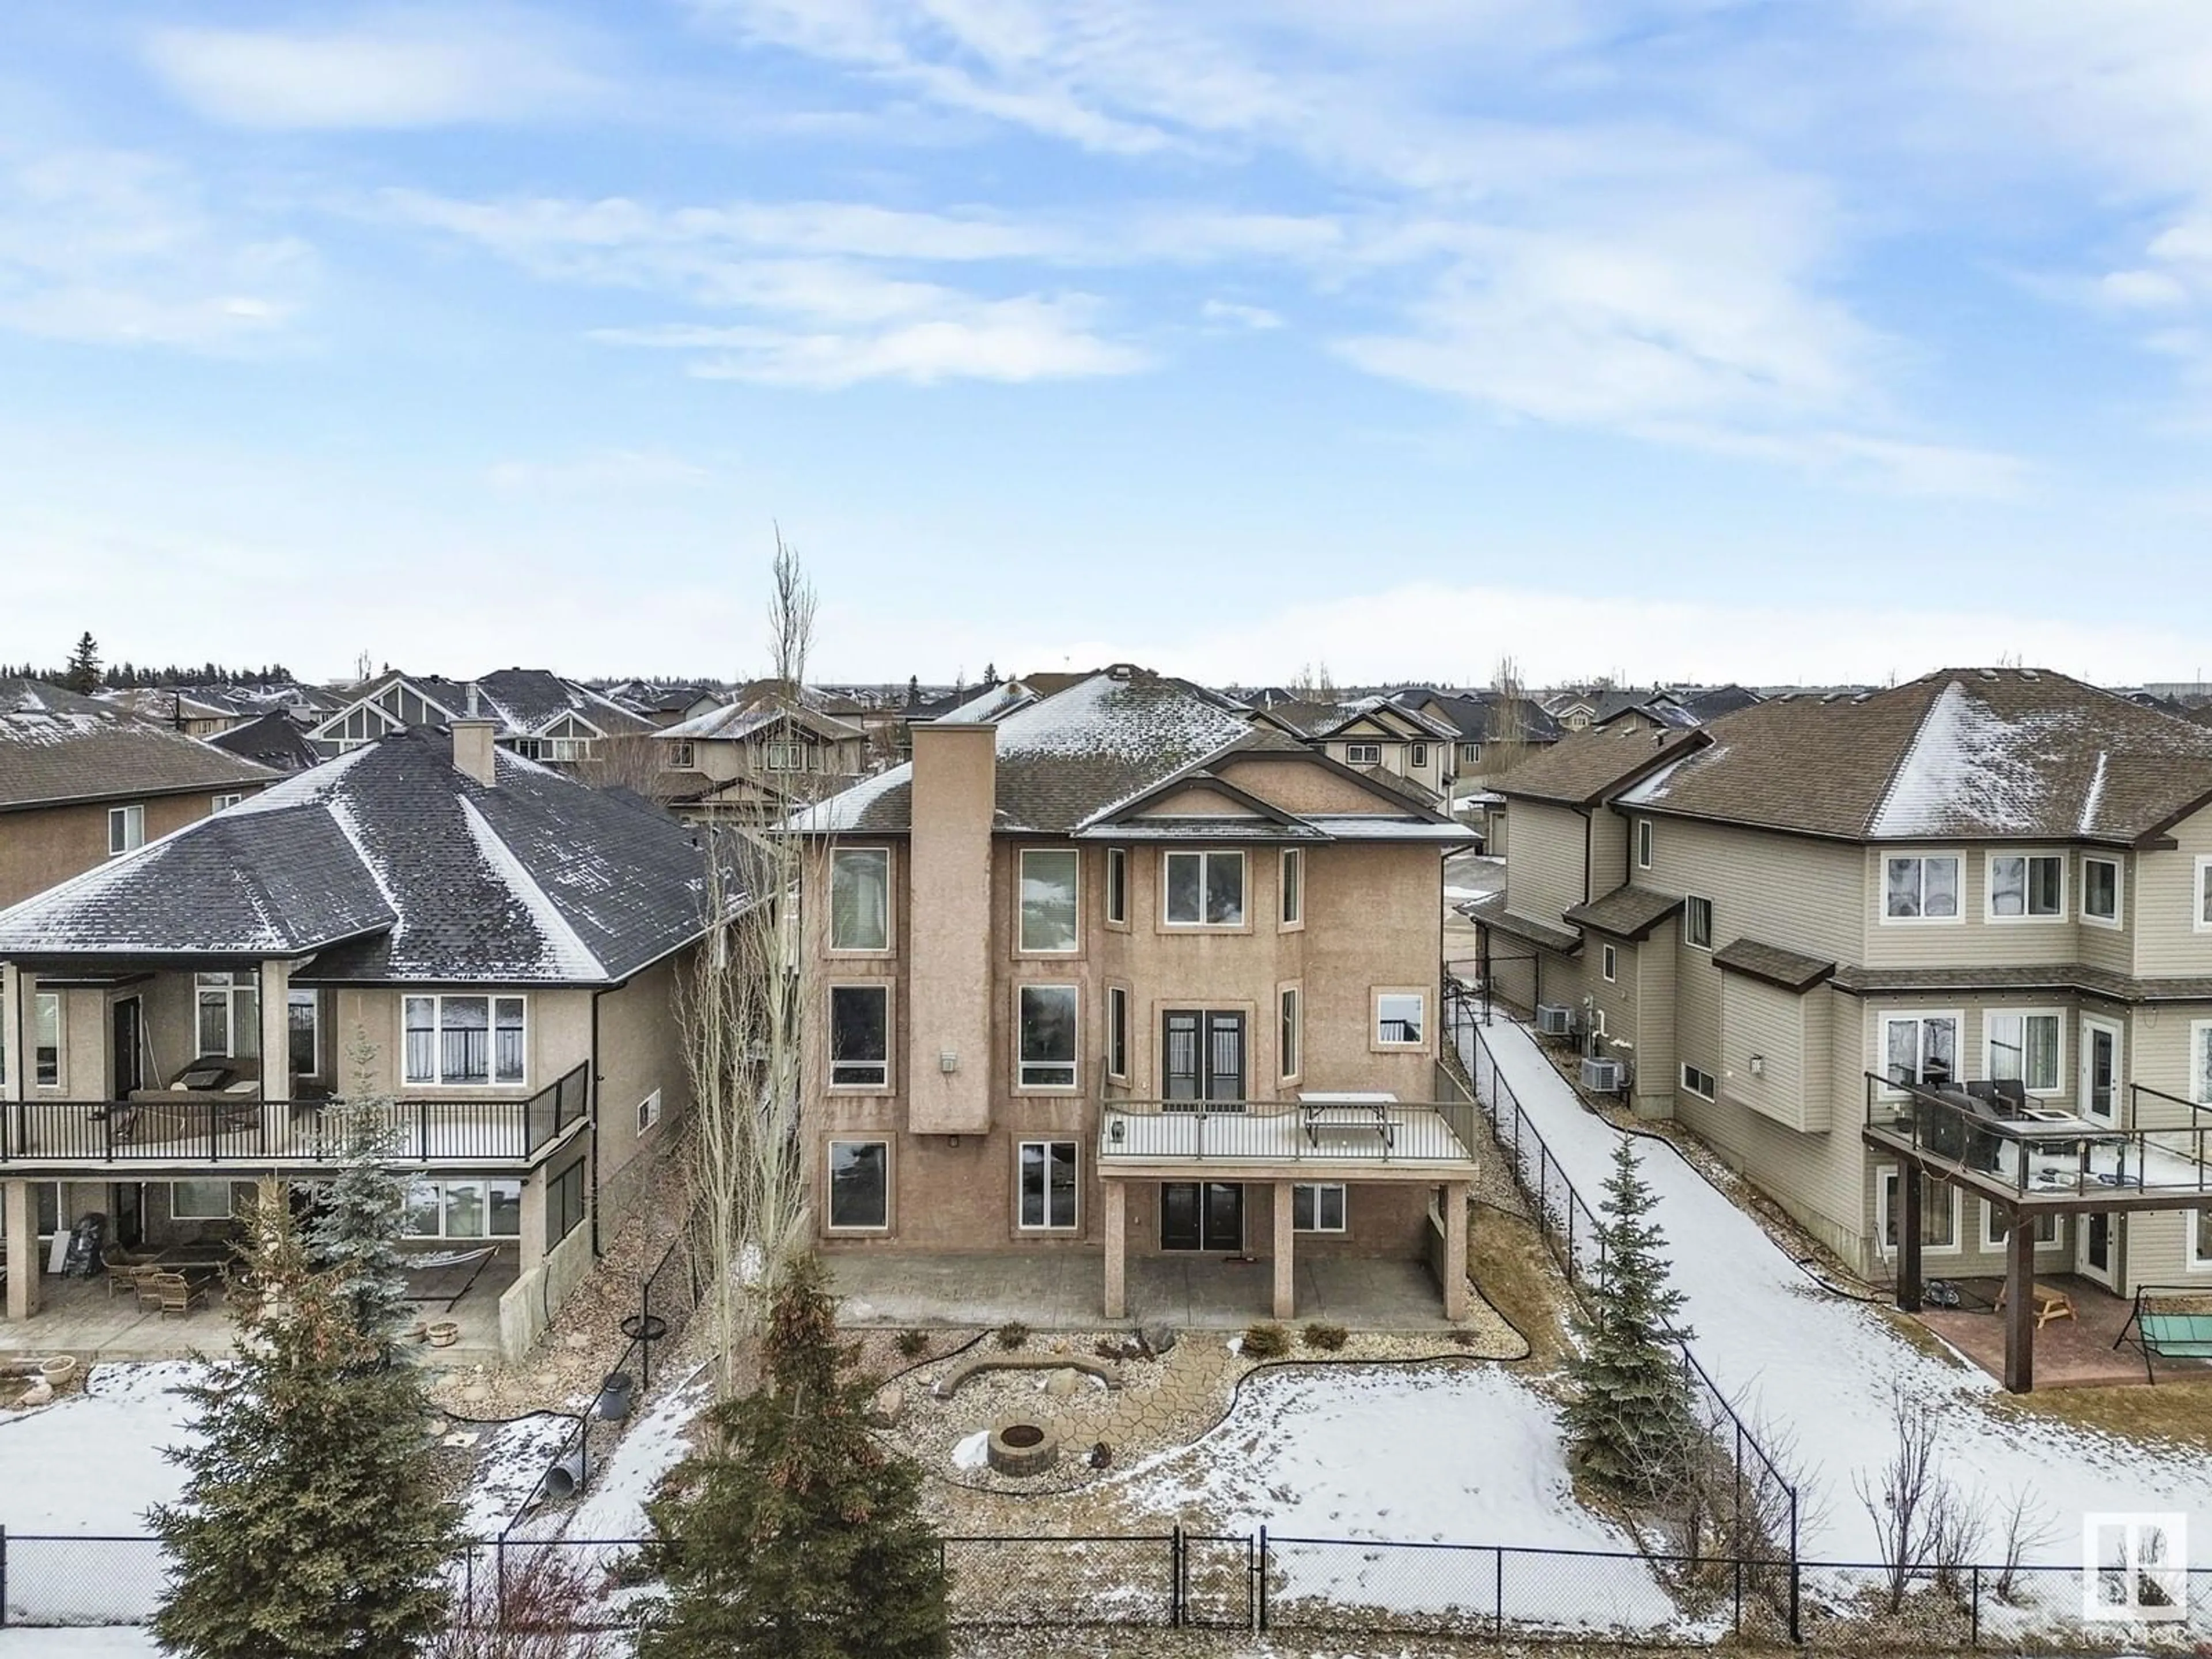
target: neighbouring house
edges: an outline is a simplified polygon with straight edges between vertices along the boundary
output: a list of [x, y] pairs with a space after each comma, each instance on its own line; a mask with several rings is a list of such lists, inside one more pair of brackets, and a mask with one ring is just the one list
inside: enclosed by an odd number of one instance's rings
[[[510, 667], [465, 682], [390, 672], [355, 689], [344, 704], [310, 727], [307, 737], [319, 755], [335, 757], [400, 730], [479, 719], [491, 720], [497, 745], [527, 759], [568, 769], [614, 761], [613, 749], [629, 739], [645, 738], [656, 729], [649, 720], [589, 687], [545, 671]], [[641, 773], [652, 757], [641, 751]]]
[[602, 688], [603, 695], [647, 720], [655, 728], [665, 728], [723, 706], [728, 695], [716, 685], [697, 682], [658, 682], [632, 679]]
[[1131, 1256], [1270, 1260], [1274, 1314], [1292, 1315], [1295, 1253], [1429, 1259], [1455, 1317], [1465, 1296], [1462, 1200], [1473, 1173], [1471, 1108], [1438, 1062], [1442, 860], [1467, 833], [1377, 773], [1351, 768], [1189, 683], [1118, 665], [1045, 696], [1018, 689], [913, 728], [914, 760], [821, 803], [795, 820], [808, 834], [806, 992], [825, 1012], [805, 1064], [806, 1139], [817, 1182], [817, 1225], [824, 1250], [1102, 1252], [1105, 1316], [1126, 1316]]
[[2212, 1091], [2212, 732], [2048, 671], [1950, 670], [1883, 691], [1768, 701], [1688, 731], [1603, 730], [1572, 738], [1498, 781], [1514, 824], [1505, 892], [1473, 905], [1492, 994], [1534, 1010], [1540, 1028], [1571, 1035], [1639, 1115], [1682, 1121], [1855, 1268], [1917, 1296], [1923, 1261], [1947, 1273], [2074, 1271], [2124, 1296], [2150, 1285], [2212, 1284], [2212, 1206], [2203, 1202]]
[[0, 906], [13, 903], [228, 806], [266, 787], [277, 775], [261, 765], [107, 703], [34, 680], [0, 679]]
[[307, 738], [305, 727], [292, 714], [271, 710], [208, 739], [213, 746], [277, 772], [288, 774], [304, 770], [319, 763], [322, 757]]
[[111, 1240], [160, 1246], [228, 1226], [240, 1182], [325, 1173], [342, 1146], [329, 1103], [345, 1097], [389, 1096], [399, 1107], [390, 1158], [414, 1178], [407, 1231], [434, 1250], [496, 1252], [509, 1285], [499, 1304], [501, 1349], [518, 1356], [586, 1271], [611, 1229], [641, 1203], [647, 1176], [686, 1112], [689, 1091], [676, 1016], [676, 990], [705, 927], [704, 855], [685, 825], [497, 748], [489, 720], [400, 730], [0, 914], [0, 1188], [10, 1320], [35, 1315], [52, 1236], [89, 1211], [106, 1215]]
[[837, 792], [867, 774], [869, 736], [861, 726], [819, 712], [805, 702], [763, 690], [747, 702], [715, 708], [655, 733], [660, 776], [653, 793], [681, 816], [699, 820], [784, 809]]
[[1524, 759], [1554, 744], [1564, 733], [1557, 720], [1534, 698], [1487, 690], [1453, 693], [1426, 688], [1411, 688], [1393, 694], [1393, 700], [1450, 725], [1457, 736], [1447, 792], [1455, 808], [1487, 798], [1492, 780]]
[[1376, 694], [1344, 702], [1304, 702], [1279, 703], [1254, 712], [1254, 719], [1305, 742], [1329, 758], [1352, 769], [1386, 776], [1413, 789], [1428, 805], [1447, 800], [1456, 773], [1458, 727], [1448, 716]]

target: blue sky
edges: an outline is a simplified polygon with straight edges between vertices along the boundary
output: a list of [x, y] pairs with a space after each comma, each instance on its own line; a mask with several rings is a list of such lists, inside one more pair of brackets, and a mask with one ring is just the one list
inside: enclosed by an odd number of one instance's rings
[[369, 657], [455, 674], [516, 662], [598, 672], [756, 672], [773, 525], [801, 549], [823, 595], [819, 674], [903, 679], [1129, 658], [1211, 678], [1486, 678], [1507, 652], [1532, 676], [1866, 680], [2009, 657], [2112, 680], [2190, 678], [2212, 665], [2199, 574], [2212, 522], [2212, 14], [2203, 0], [632, 0], [622, 6], [15, 3], [0, 30], [0, 659], [56, 659], [88, 627], [114, 657], [282, 659], [322, 676]]

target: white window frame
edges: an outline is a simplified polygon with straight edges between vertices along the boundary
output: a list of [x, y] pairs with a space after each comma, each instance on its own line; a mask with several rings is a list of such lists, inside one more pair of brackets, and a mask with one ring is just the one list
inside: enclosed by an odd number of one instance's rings
[[[829, 953], [835, 956], [883, 957], [892, 954], [896, 943], [893, 863], [891, 850], [887, 845], [860, 845], [833, 848], [830, 852], [830, 887], [827, 924]], [[864, 857], [880, 860], [883, 875], [883, 942], [881, 945], [837, 945], [836, 940], [836, 871], [840, 860]]]
[[1459, 761], [1462, 765], [1468, 766], [1480, 765], [1481, 760], [1482, 746], [1481, 741], [1462, 742], [1459, 744]]
[[1408, 765], [1416, 768], [1426, 767], [1427, 763], [1427, 744], [1424, 742], [1413, 742], [1409, 745]]
[[[403, 1088], [452, 1088], [487, 1091], [526, 1089], [531, 1085], [531, 1013], [526, 994], [480, 992], [410, 993], [402, 995], [400, 1067]], [[447, 1079], [443, 1073], [445, 1003], [453, 1000], [484, 1000], [487, 1003], [487, 1079], [481, 1082]], [[409, 1075], [407, 1004], [418, 1001], [433, 1002], [432, 1045], [436, 1076], [426, 1079]], [[523, 1075], [519, 1079], [501, 1079], [498, 1074], [499, 1005], [506, 1001], [521, 1004], [520, 1047]]]
[[1679, 1084], [1683, 1091], [1709, 1102], [1717, 1099], [1717, 1079], [1711, 1073], [1685, 1061], [1680, 1064]]
[[1345, 763], [1349, 766], [1380, 765], [1382, 758], [1382, 744], [1375, 741], [1346, 741]]
[[2188, 1097], [2197, 1104], [2212, 1104], [2212, 1066], [2205, 1064], [2206, 1045], [2209, 1038], [2212, 1038], [2212, 1019], [2196, 1019], [2190, 1024], [2189, 1076]]
[[696, 754], [694, 742], [689, 739], [668, 741], [667, 765], [670, 769], [688, 770], [696, 769]]
[[[1292, 1182], [1292, 1225], [1293, 1232], [1316, 1235], [1344, 1235], [1348, 1230], [1348, 1190], [1346, 1183], [1336, 1182]], [[1322, 1200], [1325, 1191], [1335, 1194], [1336, 1219], [1334, 1225], [1328, 1224]], [[1301, 1192], [1310, 1194], [1306, 1226], [1297, 1224], [1298, 1196]]]
[[804, 741], [787, 738], [769, 741], [762, 744], [763, 770], [781, 774], [804, 773], [809, 769], [806, 753], [808, 746]]
[[[1252, 911], [1249, 860], [1242, 849], [1164, 849], [1161, 860], [1161, 924], [1164, 928], [1183, 932], [1242, 932], [1249, 929]], [[1212, 860], [1218, 859], [1236, 859], [1239, 868], [1240, 915], [1234, 922], [1215, 922], [1204, 920], [1207, 911]], [[1181, 859], [1200, 860], [1199, 910], [1200, 920], [1193, 921], [1175, 920], [1169, 910], [1174, 883], [1170, 874], [1175, 860]]]
[[[1073, 1094], [1079, 1091], [1082, 1078], [1082, 1038], [1080, 987], [1070, 982], [1021, 981], [1014, 985], [1014, 1039], [1017, 1091], [1027, 1093]], [[1022, 1052], [1022, 1000], [1026, 993], [1048, 991], [1065, 991], [1073, 1002], [1073, 1039], [1069, 1060], [1026, 1060]], [[1066, 1082], [1040, 1082], [1030, 1080], [1032, 1068], [1068, 1071], [1069, 1077]]]
[[[1877, 1255], [1886, 1260], [1900, 1253], [1902, 1246], [1902, 1216], [1899, 1217], [1899, 1241], [1893, 1245], [1888, 1242], [1891, 1209], [1901, 1194], [1900, 1181], [1904, 1173], [1898, 1165], [1886, 1165], [1877, 1168], [1875, 1244]], [[1922, 1243], [1922, 1255], [1960, 1255], [1964, 1250], [1961, 1191], [1954, 1182], [1936, 1183], [1936, 1198], [1948, 1200], [1951, 1213], [1950, 1243], [1945, 1244]], [[1923, 1197], [1923, 1218], [1929, 1206]]]
[[1277, 995], [1279, 1079], [1286, 1084], [1297, 1081], [1303, 1076], [1303, 1025], [1304, 1006], [1302, 988], [1297, 984], [1279, 985]]
[[2199, 933], [2212, 933], [2212, 919], [2207, 916], [2208, 894], [2208, 871], [2212, 871], [2212, 855], [2200, 854], [2194, 859], [2194, 884], [2195, 909], [2193, 920], [2193, 931]]
[[1617, 981], [1617, 954], [1615, 946], [1608, 943], [1601, 945], [1601, 978], [1605, 982], [1611, 983]]
[[211, 812], [218, 813], [240, 804], [246, 797], [241, 792], [218, 793], [211, 798]]
[[[1392, 1052], [1421, 1052], [1429, 1047], [1430, 1027], [1428, 1000], [1425, 988], [1382, 987], [1373, 989], [1370, 999], [1370, 1045], [1374, 1049]], [[1419, 1005], [1415, 1018], [1420, 1036], [1411, 1041], [1389, 1038], [1383, 1035], [1383, 1005], [1387, 998], [1413, 1000]]]
[[[259, 988], [258, 976], [247, 972], [226, 970], [219, 972], [196, 972], [193, 976], [193, 1032], [196, 1046], [195, 1057], [251, 1058], [258, 1053]], [[220, 999], [225, 1022], [222, 1048], [218, 1051], [198, 1047], [199, 1018], [204, 1004], [211, 999]], [[254, 1012], [249, 1025], [256, 1040], [254, 1048], [241, 1054], [238, 1042], [239, 1018], [236, 1006], [241, 993], [251, 994]]]
[[[1026, 957], [1067, 957], [1079, 954], [1082, 947], [1082, 909], [1084, 892], [1081, 852], [1074, 848], [1033, 847], [1019, 850], [1015, 872], [1014, 932], [1017, 955]], [[1072, 933], [1068, 944], [1042, 946], [1031, 945], [1025, 938], [1027, 868], [1031, 858], [1064, 860], [1073, 867], [1073, 878], [1072, 897]]]
[[[180, 1222], [227, 1222], [234, 1218], [236, 1212], [235, 1191], [228, 1178], [198, 1177], [170, 1182], [170, 1219]], [[221, 1187], [224, 1197], [221, 1210], [186, 1210], [181, 1206], [181, 1195], [187, 1187]]]
[[1130, 1075], [1129, 1051], [1131, 1024], [1130, 991], [1127, 987], [1116, 984], [1107, 987], [1107, 1027], [1104, 1066], [1108, 1079], [1126, 1082]]
[[[2083, 854], [2081, 877], [2079, 916], [2082, 924], [2112, 930], [2123, 927], [2125, 914], [2125, 867], [2124, 860], [2116, 856]], [[2105, 865], [2113, 871], [2113, 911], [2110, 916], [2097, 915], [2087, 908], [2090, 889], [2088, 869], [2091, 865]]]
[[109, 807], [107, 814], [108, 838], [108, 858], [119, 857], [138, 849], [145, 844], [144, 809], [143, 804], [130, 804]]
[[1648, 817], [1639, 817], [1636, 823], [1636, 858], [1638, 869], [1647, 871], [1652, 869], [1656, 844], [1656, 832], [1653, 821]]
[[[825, 987], [823, 1049], [827, 1092], [877, 1094], [890, 1091], [892, 1085], [891, 1058], [896, 1041], [891, 981], [887, 979], [864, 979], [833, 981]], [[836, 1029], [833, 1003], [838, 993], [853, 991], [876, 994], [883, 1011], [884, 1055], [878, 1075], [856, 1080], [837, 1079], [839, 1066], [834, 1053]], [[843, 1063], [847, 1069], [876, 1066], [878, 1062], [848, 1060]]]
[[2020, 1018], [2022, 1022], [2022, 1067], [2025, 1074], [2027, 1022], [2029, 1018], [2047, 1018], [2054, 1024], [2058, 1036], [2052, 1085], [2044, 1088], [2027, 1087], [2027, 1091], [2032, 1097], [2050, 1098], [2067, 1095], [2067, 1071], [2066, 1012], [2060, 1008], [2045, 1006], [1990, 1006], [1983, 1011], [1984, 1079], [1996, 1079], [1994, 1023], [2000, 1018]]
[[[2082, 1116], [2092, 1121], [2111, 1127], [2117, 1126], [2125, 1096], [2125, 1028], [2118, 1021], [2084, 1013], [2079, 1020], [2075, 1065], [2077, 1084], [2076, 1109]], [[2100, 1115], [2092, 1108], [2093, 1088], [2088, 1068], [2094, 1048], [2093, 1033], [2101, 1032], [2112, 1036], [2114, 1066], [2112, 1109], [2109, 1115]], [[2193, 1035], [2191, 1060], [2194, 1059]]]
[[[1966, 864], [1963, 855], [1956, 852], [1884, 853], [1881, 861], [1881, 876], [1875, 893], [1879, 925], [1898, 927], [1962, 925], [1966, 918], [1964, 880]], [[1944, 860], [1953, 863], [1956, 869], [1956, 909], [1953, 915], [1932, 916], [1924, 914], [1926, 897], [1925, 866], [1929, 862]], [[1909, 861], [1922, 866], [1916, 896], [1923, 914], [1909, 916], [1892, 915], [1888, 910], [1889, 872], [1891, 865]]]
[[[1894, 1024], [1909, 1022], [1922, 1024], [1930, 1021], [1948, 1020], [1953, 1022], [1955, 1066], [1951, 1081], [1954, 1085], [1964, 1082], [1965, 1056], [1962, 1045], [1966, 1027], [1964, 1012], [1959, 1009], [1886, 1010], [1877, 1017], [1877, 1044], [1874, 1070], [1884, 1081], [1880, 1093], [1882, 1098], [1898, 1099], [1906, 1097], [1904, 1087], [1887, 1084], [1888, 1030]], [[1919, 1066], [1924, 1071], [1926, 1043], [1923, 1034], [1918, 1042]]]
[[[496, 1241], [519, 1240], [521, 1236], [521, 1201], [524, 1182], [520, 1179], [485, 1176], [418, 1176], [408, 1181], [402, 1215], [403, 1237], [410, 1240], [448, 1239]], [[459, 1185], [480, 1185], [484, 1231], [476, 1233], [457, 1233], [448, 1231], [448, 1189]], [[511, 1188], [517, 1227], [514, 1232], [493, 1231], [490, 1225], [494, 1212], [493, 1189], [495, 1185]], [[407, 1225], [418, 1192], [425, 1189], [435, 1194], [436, 1231], [428, 1232], [416, 1231]]]
[[[1714, 949], [1713, 939], [1715, 927], [1712, 900], [1701, 896], [1691, 895], [1685, 896], [1682, 925], [1682, 939], [1687, 948], [1710, 952]], [[1698, 907], [1702, 907], [1705, 926], [1705, 938], [1701, 940], [1693, 936], [1692, 916], [1699, 913]]]
[[[1081, 1227], [1083, 1177], [1080, 1140], [1073, 1137], [1024, 1138], [1017, 1142], [1016, 1170], [1016, 1231], [1026, 1233], [1079, 1233]], [[1053, 1148], [1065, 1146], [1073, 1153], [1075, 1178], [1073, 1192], [1073, 1213], [1066, 1223], [1051, 1220]], [[1026, 1152], [1033, 1146], [1045, 1149], [1042, 1170], [1044, 1183], [1040, 1197], [1043, 1218], [1034, 1223], [1027, 1219]]]
[[[2062, 852], [2032, 852], [1990, 851], [1984, 854], [1984, 919], [1995, 925], [2041, 924], [2066, 921], [2069, 912], [2069, 861]], [[1995, 865], [2002, 859], [2023, 860], [2022, 913], [2017, 915], [2000, 915], [1996, 908]], [[2030, 913], [2026, 908], [2030, 902], [2033, 888], [2033, 865], [2039, 860], [2056, 865], [2058, 874], [2058, 908], [2053, 913]]]
[[657, 1089], [646, 1096], [637, 1105], [635, 1134], [641, 1137], [655, 1127], [660, 1120], [662, 1109], [662, 1091]]
[[2212, 1206], [2203, 1208], [2185, 1211], [2185, 1258], [2187, 1270], [2193, 1273], [2212, 1272], [2212, 1256], [2200, 1252], [2200, 1222], [2209, 1213], [2212, 1213]]
[[[863, 1134], [830, 1137], [824, 1146], [823, 1211], [824, 1231], [837, 1234], [888, 1233], [890, 1230], [893, 1215], [894, 1176], [891, 1157], [892, 1147], [889, 1136]], [[883, 1220], [877, 1223], [838, 1222], [835, 1218], [836, 1148], [842, 1146], [875, 1146], [882, 1148], [883, 1190], [882, 1200]]]
[[1281, 850], [1279, 874], [1279, 930], [1283, 931], [1299, 931], [1304, 927], [1304, 848], [1289, 848]]
[[[2036, 1216], [2031, 1224], [2039, 1230], [2033, 1249], [2039, 1250], [2056, 1249], [2063, 1243], [2063, 1235], [2059, 1227], [2059, 1218], [2056, 1214], [2045, 1212]], [[2007, 1240], [1996, 1236], [1995, 1228], [1998, 1212], [1997, 1206], [1984, 1200], [1978, 1204], [1982, 1218], [1980, 1243], [1984, 1251], [1998, 1251], [2006, 1249]], [[2052, 1237], [2046, 1238], [2041, 1236], [2041, 1229], [2046, 1224], [2051, 1229]]]
[[1109, 846], [1105, 852], [1104, 917], [1107, 927], [1126, 930], [1129, 923], [1128, 853], [1125, 848]]
[[[61, 993], [39, 992], [33, 994], [30, 1034], [24, 1045], [28, 1050], [34, 1088], [59, 1089], [64, 1067], [66, 1030]], [[53, 1041], [51, 1045], [44, 1044], [40, 1038], [51, 1011]], [[50, 1045], [54, 1057], [50, 1073], [42, 1058], [42, 1051]]]

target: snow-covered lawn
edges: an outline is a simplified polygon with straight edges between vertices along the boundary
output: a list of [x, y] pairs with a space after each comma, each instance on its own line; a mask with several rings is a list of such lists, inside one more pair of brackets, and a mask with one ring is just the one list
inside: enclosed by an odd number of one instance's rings
[[[1911, 1346], [1874, 1309], [1820, 1291], [1753, 1220], [1663, 1142], [1643, 1139], [1642, 1170], [1655, 1191], [1698, 1360], [1747, 1416], [1775, 1422], [1793, 1435], [1808, 1470], [1806, 1555], [1833, 1560], [1875, 1560], [1874, 1529], [1853, 1488], [1853, 1475], [1874, 1479], [1893, 1453], [1892, 1387], [1944, 1413], [1942, 1454], [1946, 1470], [2002, 1508], [2014, 1491], [2027, 1491], [2055, 1534], [2035, 1559], [2055, 1563], [2079, 1561], [2082, 1515], [2111, 1510], [2188, 1511], [2194, 1535], [2212, 1536], [2212, 1459], [2166, 1448], [2148, 1449], [2085, 1431], [1991, 1413], [1985, 1408], [1998, 1385], [1979, 1369], [1960, 1369]], [[1596, 1202], [1620, 1133], [1582, 1105], [1523, 1028], [1501, 1021], [1485, 1031], [1500, 1072], [1559, 1164], [1587, 1200]]]
[[147, 1533], [146, 1512], [153, 1504], [176, 1498], [183, 1474], [163, 1456], [163, 1449], [185, 1442], [191, 1407], [173, 1390], [193, 1374], [190, 1363], [96, 1365], [82, 1389], [43, 1409], [25, 1413], [0, 1413], [0, 1526], [17, 1534], [140, 1536]]

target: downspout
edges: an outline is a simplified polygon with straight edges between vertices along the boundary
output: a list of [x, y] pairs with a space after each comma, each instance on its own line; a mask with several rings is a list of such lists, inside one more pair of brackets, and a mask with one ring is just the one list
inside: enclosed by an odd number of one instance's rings
[[592, 991], [591, 1005], [589, 1100], [590, 1221], [592, 1253], [596, 1261], [602, 1255], [599, 1210], [599, 1148], [600, 1093], [599, 1003], [605, 992], [605, 988]]
[[1577, 808], [1585, 821], [1585, 844], [1583, 894], [1583, 903], [1587, 904], [1592, 901], [1592, 866], [1594, 856], [1594, 819], [1590, 808]]

